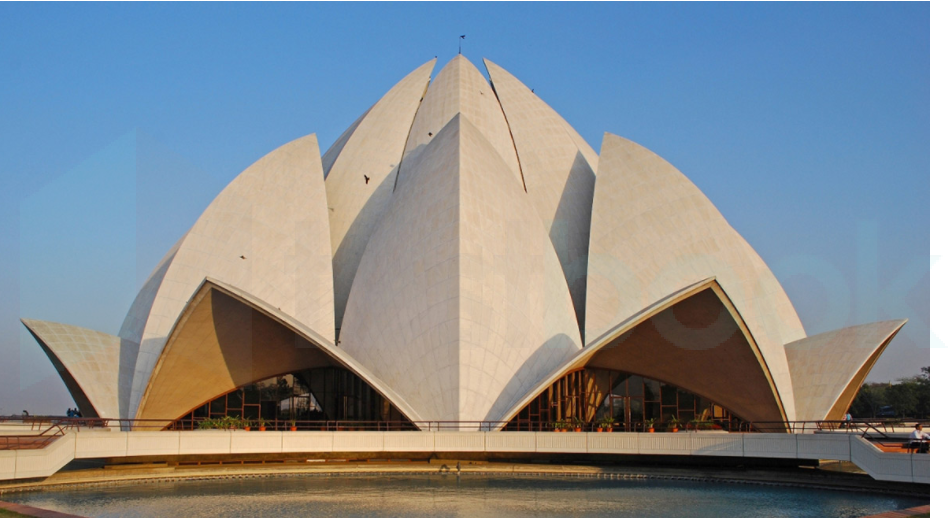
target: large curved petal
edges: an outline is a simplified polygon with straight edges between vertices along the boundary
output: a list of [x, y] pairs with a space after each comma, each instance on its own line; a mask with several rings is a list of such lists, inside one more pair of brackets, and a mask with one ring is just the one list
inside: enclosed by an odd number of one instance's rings
[[495, 420], [552, 369], [580, 349], [580, 339], [569, 296], [553, 247], [518, 181], [489, 140], [462, 114], [455, 116], [412, 162], [404, 163], [390, 209], [371, 239], [355, 279], [341, 334], [341, 346], [406, 399], [426, 420], [461, 421]]
[[85, 417], [119, 418], [123, 395], [128, 393], [138, 345], [112, 335], [76, 326], [29, 319], [20, 320], [35, 338], [56, 368], [81, 412]]
[[397, 171], [405, 148], [407, 136], [428, 84], [436, 60], [431, 60], [418, 68], [399, 82], [348, 130], [325, 155], [326, 185], [334, 279], [336, 328], [340, 328], [353, 279], [368, 240], [380, 216], [384, 213], [394, 187]]
[[499, 103], [487, 81], [474, 65], [463, 56], [459, 54], [447, 64], [432, 82], [420, 106], [407, 139], [403, 159], [408, 162], [423, 151], [425, 147], [444, 126], [460, 113], [466, 116], [484, 136], [499, 155], [509, 171], [523, 185], [519, 165], [509, 129]]
[[332, 340], [334, 333], [333, 283], [326, 199], [318, 141], [311, 135], [286, 144], [262, 158], [242, 173], [216, 197], [184, 238], [169, 264], [157, 291], [142, 333], [131, 393], [129, 415], [136, 415], [140, 399], [174, 324], [205, 278], [211, 276], [252, 293]]
[[766, 363], [769, 375], [777, 391], [788, 419], [795, 420], [794, 397], [784, 347], [785, 343], [804, 338], [805, 334], [794, 308], [778, 281], [760, 258], [695, 185], [665, 160], [638, 144], [606, 133], [601, 152], [592, 213], [587, 302], [586, 335], [588, 342], [595, 340], [619, 321], [681, 287], [707, 277], [715, 277], [748, 326], [754, 341]]
[[817, 420], [838, 420], [842, 419], [872, 367], [888, 344], [907, 321], [906, 319], [879, 322], [845, 328], [808, 337], [785, 345], [795, 395], [797, 419], [806, 421]]
[[585, 312], [586, 278], [591, 209], [595, 180], [594, 171], [582, 148], [591, 149], [584, 143], [580, 146], [572, 136], [566, 121], [511, 74], [497, 65], [484, 60], [510, 129], [520, 163], [528, 198], [543, 222], [557, 254], [570, 288], [576, 314], [582, 329]]
[[254, 381], [309, 368], [332, 366], [350, 370], [387, 398], [409, 419], [417, 418], [413, 410], [383, 383], [376, 379], [344, 352], [291, 316], [242, 290], [213, 279], [207, 279], [198, 291], [178, 321], [158, 364], [151, 378], [139, 409], [138, 419], [173, 420], [209, 400]]

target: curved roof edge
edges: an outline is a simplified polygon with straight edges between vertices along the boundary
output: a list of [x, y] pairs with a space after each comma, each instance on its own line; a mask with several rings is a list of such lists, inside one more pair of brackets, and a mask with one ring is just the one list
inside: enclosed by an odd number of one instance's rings
[[207, 275], [220, 278], [254, 292], [275, 306], [279, 307], [327, 335], [332, 335], [335, 321], [332, 262], [326, 195], [318, 140], [313, 133], [278, 147], [259, 159], [234, 178], [213, 200], [184, 237], [165, 273], [148, 313], [141, 339], [129, 400], [128, 415], [137, 415], [139, 403], [159, 357], [165, 347], [173, 325]]
[[798, 316], [777, 279], [754, 251], [695, 184], [671, 164], [650, 150], [632, 141], [606, 132], [601, 151], [591, 218], [585, 323], [588, 336], [598, 336], [624, 318], [663, 296], [699, 278], [714, 276], [741, 315], [767, 363], [789, 419], [795, 419], [794, 397], [783, 344], [806, 337]]
[[[244, 290], [212, 278], [207, 277], [192, 297], [187, 306], [173, 326], [173, 330], [169, 337], [170, 344], [188, 319], [202, 295], [212, 289], [216, 289], [240, 301], [250, 307], [266, 315], [316, 346], [320, 351], [349, 369], [392, 403], [404, 416], [413, 421], [421, 421], [417, 412], [385, 383], [374, 376], [357, 361], [334, 344], [334, 342], [278, 308]], [[166, 348], [156, 364], [139, 406], [139, 411], [146, 407], [152, 383], [162, 368], [168, 349]]]
[[[628, 317], [589, 341], [586, 347], [547, 376], [504, 414], [501, 423], [507, 423], [523, 408], [555, 381], [571, 370], [583, 367], [592, 360], [595, 354], [638, 326], [667, 309], [707, 289], [713, 289], [719, 299], [728, 310], [751, 347], [768, 381], [777, 406], [783, 417], [787, 415], [781, 398], [776, 388], [770, 372], [755, 342], [744, 321], [732, 303], [731, 299], [724, 292], [715, 277], [710, 277], [682, 288], [656, 301], [652, 304]], [[709, 398], [715, 400], [715, 396]], [[498, 428], [505, 426], [501, 424]]]
[[819, 420], [838, 420], [843, 418], [871, 369], [886, 347], [906, 323], [908, 319], [884, 321], [848, 327], [816, 335], [792, 342], [785, 345], [793, 387], [795, 392], [798, 420], [806, 421]]
[[134, 367], [135, 344], [116, 336], [85, 328], [65, 324], [23, 318], [21, 321], [50, 359], [82, 413], [85, 417], [120, 418], [121, 387], [125, 386], [126, 394], [131, 380], [131, 371]]

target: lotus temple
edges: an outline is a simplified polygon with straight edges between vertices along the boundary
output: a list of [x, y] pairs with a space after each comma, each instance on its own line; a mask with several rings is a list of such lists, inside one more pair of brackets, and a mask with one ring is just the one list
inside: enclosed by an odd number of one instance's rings
[[167, 430], [189, 430], [206, 420], [227, 416], [281, 423], [376, 423], [421, 430], [437, 422], [442, 429], [494, 431], [543, 431], [562, 421], [588, 426], [607, 419], [617, 431], [640, 431], [654, 423], [707, 421], [718, 427], [786, 431], [790, 422], [842, 419], [873, 364], [906, 321], [875, 322], [808, 337], [783, 287], [756, 252], [685, 175], [655, 153], [623, 137], [605, 133], [598, 153], [568, 123], [508, 71], [486, 60], [488, 79], [466, 58], [458, 55], [433, 78], [434, 59], [400, 80], [323, 152], [315, 135], [303, 136], [267, 154], [234, 178], [154, 268], [115, 334], [24, 318], [23, 322], [55, 366], [84, 416], [158, 423]]

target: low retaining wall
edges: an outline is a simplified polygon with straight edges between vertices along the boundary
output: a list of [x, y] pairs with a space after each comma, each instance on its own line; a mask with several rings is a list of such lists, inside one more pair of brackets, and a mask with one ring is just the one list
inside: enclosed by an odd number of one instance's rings
[[0, 480], [48, 477], [74, 459], [86, 459], [193, 455], [309, 453], [316, 454], [362, 452], [398, 453], [402, 452], [427, 453], [473, 452], [486, 453], [537, 453], [708, 456], [852, 461], [876, 480], [929, 483], [929, 455], [882, 452], [860, 436], [841, 433], [827, 434], [780, 434], [708, 432], [660, 433], [451, 432], [272, 432], [216, 431], [163, 431], [157, 432], [71, 431], [40, 450], [0, 450]]

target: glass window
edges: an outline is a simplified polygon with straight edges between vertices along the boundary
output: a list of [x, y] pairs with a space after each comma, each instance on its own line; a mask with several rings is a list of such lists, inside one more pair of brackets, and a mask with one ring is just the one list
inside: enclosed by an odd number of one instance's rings
[[657, 381], [649, 379], [644, 379], [644, 401], [660, 401], [660, 383]]
[[635, 398], [630, 398], [629, 402], [630, 406], [630, 410], [631, 422], [634, 423], [641, 422], [643, 419], [643, 415], [644, 409], [642, 400]]
[[261, 400], [260, 390], [256, 384], [252, 384], [244, 387], [243, 391], [244, 393], [244, 404], [259, 404]]
[[661, 389], [661, 401], [663, 405], [677, 406], [677, 388], [671, 385], [666, 384], [662, 384]]
[[694, 404], [695, 397], [692, 393], [679, 389], [678, 392], [678, 408], [681, 410], [687, 410], [692, 411], [695, 409]]
[[218, 415], [216, 416], [224, 415], [226, 410], [226, 397], [220, 397], [213, 400], [210, 404], [210, 410], [212, 415]]
[[240, 410], [243, 405], [243, 395], [241, 390], [237, 390], [226, 395], [226, 397], [228, 410]]

